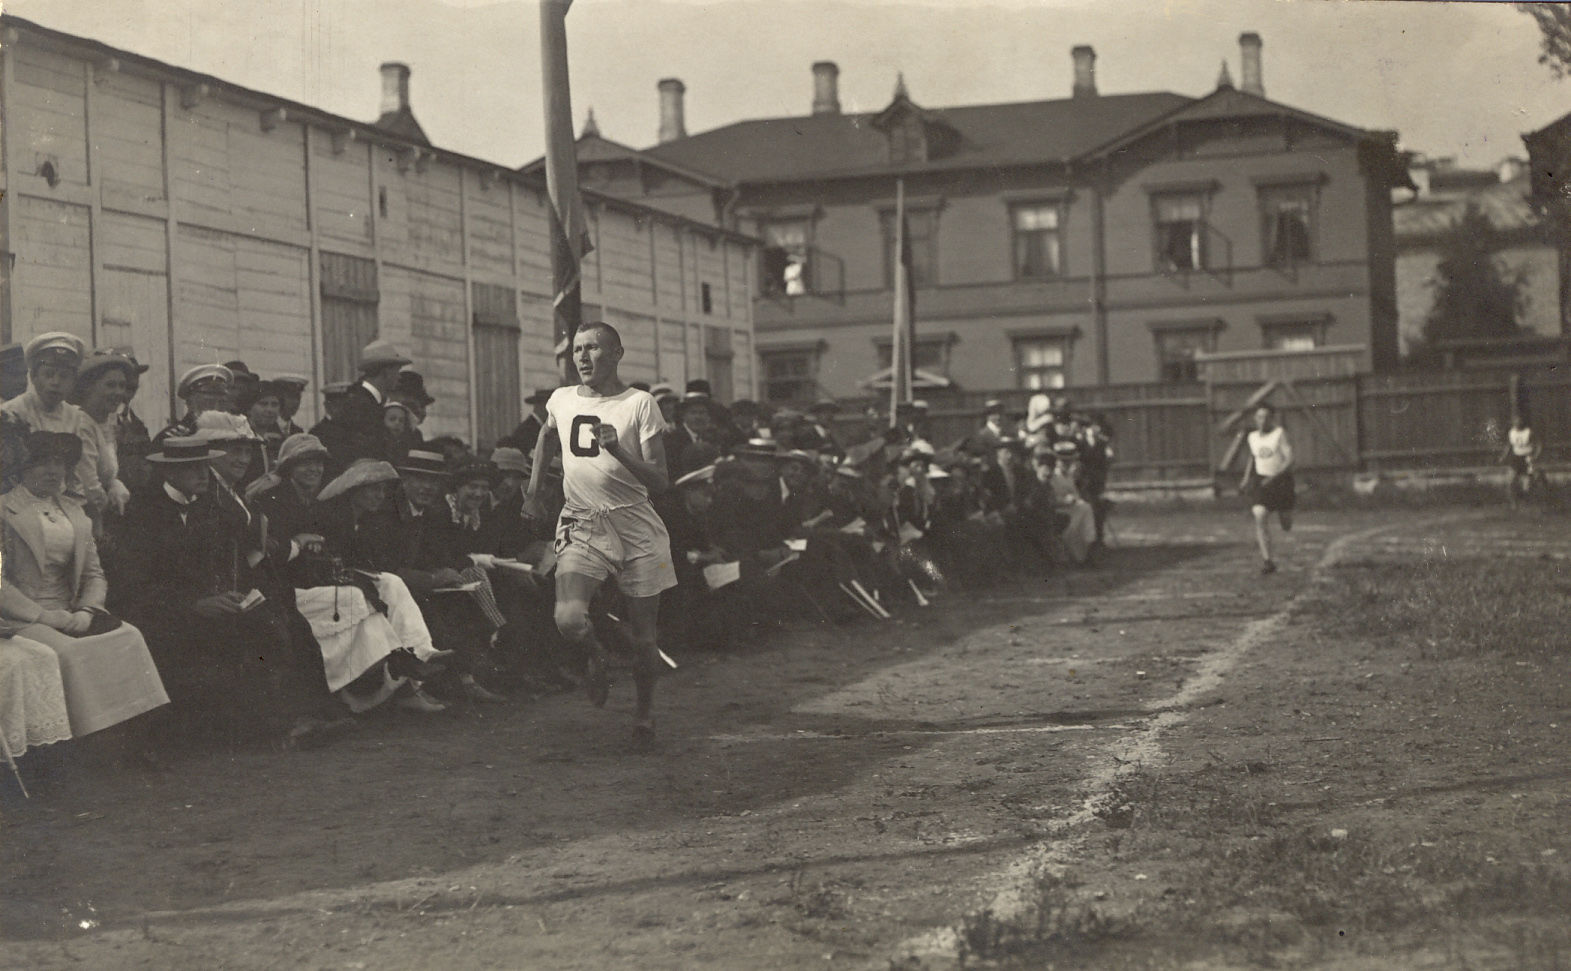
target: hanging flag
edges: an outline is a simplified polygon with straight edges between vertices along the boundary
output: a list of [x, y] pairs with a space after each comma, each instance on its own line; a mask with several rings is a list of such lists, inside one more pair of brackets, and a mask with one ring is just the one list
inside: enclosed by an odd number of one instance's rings
[[904, 187], [902, 179], [897, 181], [897, 204], [894, 218], [895, 244], [893, 328], [891, 348], [890, 391], [891, 396], [890, 413], [891, 428], [898, 424], [897, 413], [900, 404], [910, 404], [914, 396], [914, 291], [913, 260], [904, 202]]
[[[551, 261], [553, 277], [554, 336], [564, 383], [576, 383], [576, 372], [570, 361], [571, 340], [582, 322], [580, 262], [592, 248], [577, 179], [576, 156], [570, 93], [565, 17], [572, 0], [540, 0], [543, 93], [546, 143], [545, 166], [550, 209]], [[570, 351], [565, 357], [561, 354], [564, 347]]]

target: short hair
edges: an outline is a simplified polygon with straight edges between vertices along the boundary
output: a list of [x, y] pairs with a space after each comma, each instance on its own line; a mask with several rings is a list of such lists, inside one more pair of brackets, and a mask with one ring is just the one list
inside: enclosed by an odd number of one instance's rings
[[1263, 401], [1257, 403], [1252, 410], [1257, 411], [1264, 410], [1272, 414], [1276, 414], [1277, 410], [1273, 404]]
[[582, 333], [589, 330], [601, 330], [619, 347], [623, 346], [620, 334], [615, 327], [605, 321], [595, 321], [582, 324], [576, 333]]

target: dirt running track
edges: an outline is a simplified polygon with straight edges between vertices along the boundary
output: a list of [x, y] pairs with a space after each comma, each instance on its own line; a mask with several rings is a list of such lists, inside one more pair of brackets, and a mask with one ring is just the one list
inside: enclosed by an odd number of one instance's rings
[[505, 968], [592, 969], [883, 968], [908, 957], [933, 968], [953, 964], [955, 922], [981, 905], [1007, 912], [1019, 875], [1063, 852], [1121, 760], [1159, 758], [1163, 733], [1183, 731], [1184, 713], [1226, 694], [1231, 663], [1290, 620], [1282, 610], [1329, 555], [1431, 556], [1447, 543], [1539, 555], [1550, 545], [1526, 525], [1506, 535], [1475, 513], [1328, 513], [1307, 515], [1285, 549], [1283, 572], [1261, 582], [1241, 512], [1129, 515], [1117, 521], [1118, 543], [1100, 567], [947, 601], [896, 624], [796, 629], [729, 656], [679, 655], [683, 669], [665, 681], [657, 713], [662, 740], [654, 754], [632, 754], [627, 744], [631, 687], [619, 684], [605, 712], [574, 695], [432, 717], [390, 711], [328, 750], [294, 754], [187, 755], [160, 773], [129, 770], [98, 779], [59, 771], [33, 781], [32, 801], [7, 800], [0, 852], [0, 966], [24, 968]]

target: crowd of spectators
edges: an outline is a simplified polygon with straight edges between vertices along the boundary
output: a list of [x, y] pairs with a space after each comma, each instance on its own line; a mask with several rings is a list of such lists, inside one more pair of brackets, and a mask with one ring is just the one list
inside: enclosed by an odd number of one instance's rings
[[[76, 336], [53, 332], [25, 345], [26, 389], [10, 387], [0, 413], [5, 578], [0, 591], [0, 738], [10, 759], [32, 747], [112, 728], [126, 753], [156, 753], [162, 739], [263, 738], [284, 749], [325, 744], [379, 706], [425, 715], [457, 705], [500, 704], [576, 686], [582, 667], [553, 624], [553, 528], [563, 501], [559, 458], [543, 473], [546, 519], [527, 516], [524, 492], [550, 388], [524, 399], [531, 411], [513, 431], [479, 454], [455, 436], [426, 439], [421, 428], [433, 399], [410, 358], [386, 340], [363, 348], [357, 381], [321, 388], [324, 418], [307, 432], [293, 421], [311, 381], [298, 375], [257, 376], [240, 360], [191, 368], [176, 383], [184, 414], [153, 435], [134, 408], [142, 365], [128, 347], [88, 350]], [[806, 615], [826, 623], [877, 622], [1008, 570], [1040, 571], [1087, 562], [1101, 542], [1111, 445], [1104, 422], [1075, 414], [1064, 399], [1038, 395], [1023, 416], [990, 401], [976, 431], [940, 450], [930, 444], [925, 404], [847, 422], [830, 400], [802, 412], [715, 399], [704, 381], [647, 388], [662, 408], [672, 488], [656, 501], [669, 532], [680, 585], [661, 602], [662, 641], [676, 651], [737, 646], [763, 629]], [[614, 600], [596, 605], [594, 622], [608, 645], [619, 643]]]

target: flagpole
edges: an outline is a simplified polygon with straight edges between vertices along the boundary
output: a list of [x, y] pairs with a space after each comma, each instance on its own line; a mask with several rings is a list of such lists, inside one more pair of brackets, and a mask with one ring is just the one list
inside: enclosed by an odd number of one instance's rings
[[889, 418], [891, 427], [898, 427], [898, 408], [903, 401], [909, 400], [911, 375], [909, 366], [913, 352], [908, 346], [909, 321], [911, 310], [909, 298], [910, 283], [907, 250], [903, 179], [897, 179], [893, 265], [894, 300], [893, 307], [893, 329], [891, 347], [890, 400]]
[[[541, 56], [546, 144], [545, 165], [549, 210], [553, 288], [553, 339], [555, 346], [571, 346], [572, 338], [583, 321], [580, 266], [585, 228], [577, 179], [575, 142], [573, 134], [565, 19], [572, 0], [540, 0]], [[570, 352], [560, 360], [563, 384], [577, 382]]]

